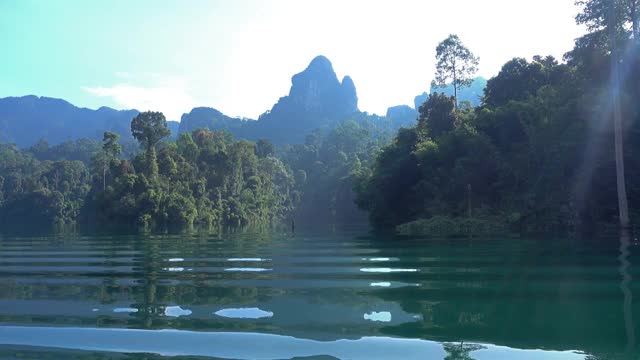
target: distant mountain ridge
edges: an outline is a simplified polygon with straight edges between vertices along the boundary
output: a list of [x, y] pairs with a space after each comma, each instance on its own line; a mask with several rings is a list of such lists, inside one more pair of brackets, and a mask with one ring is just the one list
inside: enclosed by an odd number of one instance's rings
[[[102, 139], [104, 131], [111, 131], [119, 134], [126, 138], [131, 138], [130, 131], [131, 120], [140, 112], [136, 110], [118, 110], [103, 106], [96, 110], [78, 107], [64, 100], [54, 98], [29, 95], [28, 96], [0, 98], [0, 143], [14, 143], [21, 147], [26, 147], [34, 144], [41, 139], [46, 139], [49, 144], [57, 144], [69, 140], [75, 140], [81, 138]], [[178, 123], [171, 120], [168, 124], [170, 129], [177, 130]]]
[[[355, 84], [349, 76], [339, 80], [329, 59], [323, 56], [316, 56], [304, 70], [292, 76], [289, 94], [280, 98], [270, 110], [260, 115], [258, 119], [232, 118], [213, 108], [207, 107], [197, 107], [182, 115], [181, 122], [169, 121], [168, 125], [174, 137], [181, 132], [190, 132], [199, 128], [228, 131], [236, 137], [251, 140], [266, 138], [276, 144], [303, 143], [307, 134], [316, 129], [326, 130], [345, 120], [352, 119], [361, 122], [368, 122], [378, 127], [393, 129], [415, 125], [418, 114], [417, 110], [427, 96], [426, 92], [415, 97], [415, 108], [405, 105], [390, 107], [384, 117], [371, 115], [358, 109], [358, 98]], [[130, 122], [138, 114], [137, 110], [116, 110], [105, 106], [95, 110], [77, 107], [62, 99], [30, 96], [0, 98], [0, 143], [15, 143], [20, 147], [27, 147], [42, 139], [53, 145], [69, 140], [84, 138], [101, 139], [104, 131], [116, 132], [125, 139], [132, 140], [130, 133]], [[470, 87], [459, 91], [459, 99], [472, 101], [472, 105], [478, 105], [486, 82], [484, 78], [477, 78]], [[450, 86], [444, 89], [430, 89], [430, 92], [453, 92]]]
[[221, 129], [227, 130], [231, 132], [235, 132], [242, 128], [244, 122], [249, 120], [229, 117], [214, 108], [206, 107], [195, 107], [190, 112], [182, 115], [179, 125], [178, 132], [192, 132], [192, 131], [200, 128]]
[[92, 138], [101, 138], [104, 131], [111, 131], [123, 134], [128, 132], [131, 119], [139, 113], [135, 110], [116, 110], [105, 106], [95, 110], [77, 107], [64, 100], [46, 97], [39, 97], [31, 95], [20, 97], [10, 97], [0, 99], [0, 141], [15, 143], [19, 146], [26, 146], [31, 145], [43, 138], [52, 144], [83, 137]]

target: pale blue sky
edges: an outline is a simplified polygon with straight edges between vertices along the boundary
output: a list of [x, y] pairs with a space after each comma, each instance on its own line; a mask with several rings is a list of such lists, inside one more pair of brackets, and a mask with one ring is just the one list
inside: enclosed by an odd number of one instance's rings
[[0, 97], [32, 94], [63, 98], [77, 105], [94, 108], [104, 105], [113, 107], [163, 111], [169, 119], [179, 120], [180, 115], [195, 106], [212, 106], [231, 116], [257, 117], [288, 92], [292, 75], [304, 69], [314, 56], [322, 54], [331, 60], [339, 77], [350, 75], [357, 86], [360, 110], [383, 114], [388, 106], [413, 103], [413, 97], [426, 90], [433, 76], [436, 44], [451, 33], [456, 33], [480, 59], [480, 75], [488, 77], [496, 74], [503, 63], [516, 56], [531, 58], [535, 54], [560, 56], [572, 47], [573, 40], [585, 31], [573, 22], [577, 11], [572, 0], [443, 0], [439, 1], [309, 0], [0, 0], [0, 41], [2, 62], [0, 68]]

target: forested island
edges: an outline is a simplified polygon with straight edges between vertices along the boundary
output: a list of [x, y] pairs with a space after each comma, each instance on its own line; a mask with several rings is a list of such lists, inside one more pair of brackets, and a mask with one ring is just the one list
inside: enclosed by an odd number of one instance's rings
[[[3, 99], [0, 143], [0, 226], [31, 228], [35, 226], [138, 226], [149, 228], [208, 226], [217, 228], [298, 223], [313, 223], [346, 225], [368, 221], [378, 229], [395, 229], [407, 233], [434, 232], [541, 231], [573, 231], [620, 223], [620, 166], [631, 223], [638, 223], [640, 200], [640, 144], [640, 60], [638, 19], [635, 8], [624, 5], [615, 16], [608, 16], [606, 0], [579, 1], [583, 11], [576, 17], [590, 32], [577, 40], [561, 61], [550, 56], [537, 56], [530, 60], [517, 57], [507, 62], [496, 76], [486, 81], [474, 75], [480, 60], [454, 34], [437, 46], [438, 65], [430, 93], [418, 96], [415, 109], [407, 106], [391, 107], [385, 117], [358, 111], [355, 86], [348, 76], [339, 82], [328, 59], [321, 56], [314, 59], [306, 70], [293, 76], [291, 92], [257, 120], [230, 118], [214, 109], [198, 108], [183, 116], [179, 127], [157, 112], [116, 112], [100, 109], [100, 140], [95, 129], [83, 129], [86, 138], [66, 140], [60, 132], [50, 145], [45, 134], [39, 142], [25, 146], [32, 139], [13, 135], [34, 106], [20, 108], [20, 98]], [[123, 130], [123, 118], [130, 129]]]

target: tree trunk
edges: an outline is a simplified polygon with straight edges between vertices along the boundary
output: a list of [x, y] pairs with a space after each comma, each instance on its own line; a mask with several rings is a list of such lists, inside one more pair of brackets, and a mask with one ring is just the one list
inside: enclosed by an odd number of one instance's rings
[[616, 35], [615, 16], [615, 4], [613, 1], [609, 8], [609, 19], [608, 23], [609, 39], [611, 50], [611, 75], [610, 100], [614, 125], [615, 158], [616, 166], [617, 193], [618, 201], [620, 226], [623, 228], [629, 228], [629, 223], [628, 208], [625, 179], [623, 144], [622, 114], [620, 100], [620, 84]]
[[640, 36], [639, 32], [640, 32], [638, 21], [639, 23], [638, 14], [638, 7], [639, 5], [638, 0], [629, 0], [629, 8], [630, 16], [632, 24], [632, 29], [634, 41], [636, 45], [640, 45]]
[[[616, 168], [617, 190], [620, 221], [621, 228], [629, 228], [629, 223], [628, 206], [626, 189], [623, 150], [623, 141], [622, 118], [619, 98], [617, 89], [612, 90], [613, 114], [614, 122], [615, 154]], [[616, 66], [614, 77], [618, 77]], [[617, 78], [613, 80], [617, 82]]]
[[457, 81], [456, 66], [455, 59], [454, 57], [453, 66], [453, 79], [454, 99], [454, 108], [457, 112], [457, 104], [458, 106], [457, 97], [457, 90], [458, 86]]
[[153, 179], [157, 177], [158, 173], [158, 167], [156, 150], [154, 146], [152, 146], [148, 148], [147, 153], [147, 163], [148, 171], [147, 175], [149, 179]]

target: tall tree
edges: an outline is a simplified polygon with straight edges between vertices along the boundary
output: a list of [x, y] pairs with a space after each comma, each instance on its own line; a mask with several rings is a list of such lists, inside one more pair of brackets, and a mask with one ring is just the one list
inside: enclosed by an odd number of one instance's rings
[[590, 32], [594, 33], [606, 30], [609, 35], [611, 30], [615, 30], [616, 38], [620, 37], [624, 38], [628, 38], [629, 26], [636, 44], [640, 43], [640, 0], [578, 0], [574, 3], [581, 8], [581, 12], [576, 16], [576, 23], [586, 25]]
[[454, 93], [455, 107], [457, 107], [458, 100], [457, 95], [458, 90], [467, 87], [471, 84], [478, 69], [479, 59], [467, 48], [462, 43], [458, 36], [453, 34], [438, 44], [436, 51], [436, 58], [437, 62], [436, 67], [435, 79], [432, 83], [432, 87], [446, 87], [449, 83], [453, 85]]
[[636, 45], [640, 44], [640, 0], [626, 0], [626, 11], [631, 22], [632, 26], [632, 32]]
[[624, 229], [629, 228], [629, 221], [627, 197], [625, 180], [624, 157], [623, 152], [622, 115], [620, 99], [619, 57], [617, 49], [616, 30], [618, 22], [617, 15], [617, 5], [615, 1], [609, 2], [608, 17], [608, 27], [609, 39], [611, 50], [611, 76], [610, 97], [614, 126], [615, 155], [618, 203], [620, 226]]
[[103, 139], [103, 153], [104, 157], [103, 164], [103, 192], [106, 188], [106, 174], [109, 164], [119, 156], [121, 152], [121, 147], [119, 143], [118, 144], [119, 135], [115, 133], [111, 132], [104, 132]]
[[147, 168], [149, 177], [153, 178], [158, 173], [157, 156], [156, 158], [155, 145], [162, 139], [170, 135], [165, 116], [160, 112], [147, 111], [139, 114], [131, 121], [131, 131], [134, 138], [139, 141], [141, 145], [145, 148], [145, 154], [147, 158]]
[[609, 48], [610, 60], [609, 103], [611, 107], [611, 115], [613, 119], [614, 131], [614, 142], [616, 169], [616, 177], [619, 219], [621, 228], [627, 228], [629, 224], [628, 206], [626, 189], [623, 150], [623, 138], [622, 113], [620, 97], [621, 86], [620, 82], [619, 65], [620, 61], [619, 46], [628, 39], [628, 25], [632, 23], [632, 30], [635, 41], [638, 41], [637, 26], [637, 7], [640, 0], [577, 0], [576, 5], [580, 6], [582, 11], [576, 16], [576, 23], [586, 25], [589, 31], [606, 35], [606, 44]]

